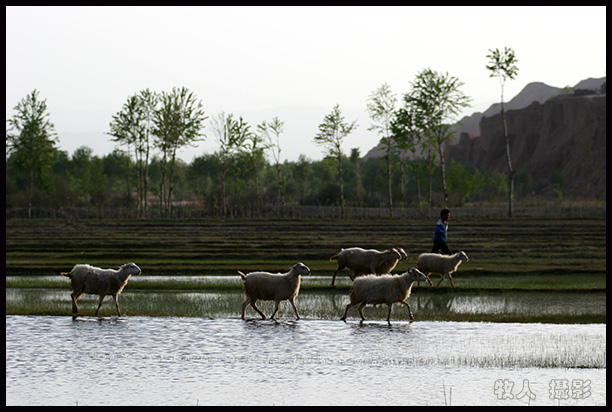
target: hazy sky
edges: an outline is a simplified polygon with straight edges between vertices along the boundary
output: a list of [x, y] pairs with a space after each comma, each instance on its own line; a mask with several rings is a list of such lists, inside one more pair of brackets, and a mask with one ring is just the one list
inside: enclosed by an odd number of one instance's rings
[[[89, 145], [99, 157], [112, 151], [116, 144], [103, 134], [128, 97], [146, 88], [159, 92], [185, 86], [198, 96], [209, 118], [222, 111], [243, 117], [253, 127], [276, 116], [285, 121], [285, 133], [281, 136], [282, 159], [296, 160], [301, 153], [314, 160], [323, 158], [323, 148], [312, 141], [324, 116], [338, 103], [346, 121], [358, 120], [359, 129], [344, 140], [343, 151], [358, 147], [363, 155], [378, 142], [378, 136], [367, 130], [372, 124], [365, 109], [369, 94], [386, 82], [399, 97], [408, 91], [417, 73], [427, 67], [455, 76], [465, 83], [461, 90], [474, 100], [465, 115], [484, 110], [499, 100], [500, 88], [497, 78], [490, 78], [486, 69], [488, 49], [510, 47], [515, 50], [520, 70], [516, 79], [505, 84], [506, 102], [531, 82], [543, 82], [556, 87], [572, 86], [584, 79], [606, 77], [606, 7], [6, 7], [6, 118], [12, 118], [16, 103], [36, 88], [47, 102], [50, 117], [58, 132], [59, 148], [72, 154], [79, 145]], [[205, 123], [206, 138], [198, 147], [180, 152], [187, 163], [197, 156], [219, 150], [209, 121]]]

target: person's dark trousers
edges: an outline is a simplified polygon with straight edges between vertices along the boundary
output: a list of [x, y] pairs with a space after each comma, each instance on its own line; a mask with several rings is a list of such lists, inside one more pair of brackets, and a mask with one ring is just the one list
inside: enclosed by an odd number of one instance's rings
[[452, 254], [446, 242], [438, 241], [434, 241], [434, 245], [432, 250], [431, 253], [438, 253], [438, 251], [442, 251], [443, 256], [444, 255], [450, 255]]

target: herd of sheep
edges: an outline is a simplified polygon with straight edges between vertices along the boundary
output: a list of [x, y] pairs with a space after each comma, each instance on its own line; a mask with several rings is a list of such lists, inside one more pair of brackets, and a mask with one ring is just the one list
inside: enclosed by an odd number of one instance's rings
[[[447, 277], [455, 288], [451, 274], [455, 272], [463, 261], [468, 261], [468, 256], [462, 251], [449, 256], [432, 253], [424, 253], [418, 256], [416, 267], [412, 267], [399, 276], [390, 274], [400, 260], [407, 260], [407, 253], [401, 248], [391, 248], [384, 251], [370, 250], [355, 247], [343, 249], [329, 260], [337, 260], [338, 266], [331, 279], [334, 287], [336, 275], [344, 268], [348, 268], [349, 276], [353, 283], [349, 291], [350, 300], [341, 319], [345, 321], [350, 308], [357, 305], [362, 321], [365, 320], [363, 309], [366, 304], [388, 304], [387, 322], [389, 323], [393, 303], [404, 304], [408, 309], [410, 318], [415, 319], [407, 300], [410, 295], [413, 283], [424, 281], [433, 286], [429, 276], [434, 273], [442, 276], [436, 287]], [[294, 309], [297, 319], [300, 317], [294, 300], [299, 292], [301, 276], [311, 275], [310, 269], [302, 263], [295, 263], [287, 273], [252, 272], [247, 274], [237, 271], [244, 282], [244, 290], [246, 299], [242, 305], [242, 319], [245, 319], [245, 310], [249, 304], [264, 320], [266, 315], [255, 305], [258, 300], [275, 302], [275, 308], [270, 318], [273, 319], [278, 310], [280, 301], [288, 300]], [[83, 293], [99, 295], [99, 301], [96, 316], [106, 295], [111, 295], [114, 299], [118, 315], [121, 316], [117, 299], [131, 275], [141, 274], [141, 269], [134, 263], [123, 264], [118, 270], [99, 268], [85, 264], [76, 264], [70, 272], [60, 274], [71, 278], [72, 318], [76, 319], [78, 312], [77, 300]]]

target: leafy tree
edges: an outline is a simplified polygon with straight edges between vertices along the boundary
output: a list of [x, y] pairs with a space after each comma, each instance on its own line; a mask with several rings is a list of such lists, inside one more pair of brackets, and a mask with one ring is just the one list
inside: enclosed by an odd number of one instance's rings
[[[141, 160], [139, 157], [139, 142], [140, 138], [143, 134], [142, 130], [144, 125], [139, 96], [135, 95], [129, 97], [126, 103], [123, 104], [122, 110], [112, 117], [112, 121], [109, 125], [110, 131], [108, 134], [114, 137], [113, 141], [117, 142], [122, 145], [126, 145], [128, 154], [132, 145], [134, 148], [137, 165], [141, 165]], [[137, 193], [138, 214], [140, 217], [143, 204], [142, 199], [147, 194], [143, 193], [142, 178], [142, 168], [138, 166]], [[127, 184], [128, 202], [131, 195], [130, 190], [129, 168], [127, 171]]]
[[458, 78], [437, 72], [428, 68], [417, 74], [415, 81], [411, 82], [412, 90], [404, 96], [405, 102], [414, 103], [417, 112], [416, 116], [423, 127], [423, 132], [427, 143], [437, 148], [439, 157], [445, 206], [448, 201], [448, 190], [446, 184], [445, 162], [442, 151], [443, 145], [453, 134], [450, 125], [454, 122], [454, 118], [462, 108], [469, 107], [470, 98], [465, 95], [459, 88], [464, 84]]
[[285, 193], [286, 179], [282, 173], [280, 152], [281, 154], [280, 140], [280, 136], [283, 132], [284, 122], [280, 121], [276, 116], [269, 124], [265, 120], [257, 127], [260, 134], [266, 143], [266, 149], [269, 150], [272, 155], [276, 172], [277, 180], [279, 187], [278, 200], [281, 207], [285, 207]]
[[509, 140], [506, 121], [504, 108], [503, 91], [504, 85], [507, 79], [513, 79], [517, 76], [518, 68], [514, 65], [517, 61], [514, 51], [506, 46], [503, 53], [496, 49], [495, 50], [489, 49], [490, 54], [486, 56], [489, 60], [489, 64], [485, 67], [491, 72], [490, 77], [498, 77], [501, 85], [501, 113], [506, 152], [506, 158], [509, 172], [508, 181], [509, 190], [508, 195], [508, 216], [512, 218], [513, 212], [513, 203], [514, 191], [515, 171], [512, 166]]
[[141, 118], [143, 122], [142, 132], [139, 137], [138, 153], [140, 154], [140, 164], [142, 180], [143, 213], [146, 218], [148, 215], [148, 186], [149, 162], [151, 147], [150, 137], [152, 133], [154, 114], [158, 103], [159, 97], [157, 93], [151, 91], [147, 88], [139, 93], [141, 114]]
[[359, 148], [352, 148], [351, 153], [349, 159], [354, 168], [355, 176], [355, 189], [357, 200], [361, 203], [363, 196], [363, 186], [361, 174], [361, 162], [362, 162]]
[[316, 144], [324, 145], [327, 155], [336, 160], [338, 165], [338, 172], [340, 187], [340, 194], [341, 216], [345, 217], [344, 204], [344, 198], [343, 175], [342, 163], [343, 153], [341, 147], [344, 138], [357, 128], [356, 120], [351, 123], [345, 123], [338, 104], [332, 110], [332, 112], [324, 117], [324, 121], [319, 126], [319, 133], [315, 136], [314, 140]]
[[[428, 159], [435, 159], [435, 153], [432, 152], [430, 145], [423, 144], [424, 128], [425, 126], [423, 120], [419, 117], [420, 113], [413, 101], [404, 98], [404, 102], [405, 106], [395, 111], [391, 126], [392, 137], [395, 142], [398, 149], [403, 153], [409, 153], [407, 157], [413, 161], [406, 162], [406, 166], [414, 175], [417, 186], [418, 204], [422, 205], [420, 182], [420, 173], [424, 168], [422, 162], [417, 161], [417, 150], [419, 155], [425, 153]], [[402, 166], [406, 158], [406, 156], [400, 156], [400, 161]], [[428, 168], [430, 178], [432, 174], [430, 168]]]
[[226, 183], [227, 171], [230, 158], [244, 142], [248, 135], [249, 125], [240, 116], [239, 120], [234, 119], [232, 113], [226, 116], [224, 112], [220, 112], [217, 116], [212, 119], [213, 132], [216, 136], [220, 147], [218, 154], [220, 158], [222, 166], [221, 187], [222, 185], [222, 213], [224, 217], [227, 216], [227, 200]]
[[43, 182], [50, 171], [56, 156], [54, 124], [49, 121], [46, 100], [40, 100], [39, 92], [35, 89], [18, 103], [14, 108], [17, 113], [7, 121], [9, 128], [6, 135], [6, 153], [15, 157], [16, 163], [27, 176], [28, 198], [28, 218], [32, 218], [32, 201], [35, 184]]
[[388, 189], [388, 206], [392, 217], [393, 214], [392, 177], [391, 167], [392, 161], [392, 154], [397, 146], [397, 142], [392, 138], [391, 125], [394, 115], [395, 105], [397, 101], [396, 95], [392, 94], [390, 86], [385, 83], [370, 95], [367, 104], [367, 108], [370, 118], [376, 123], [367, 129], [376, 131], [382, 136], [380, 142], [384, 145], [387, 169]]
[[162, 152], [162, 178], [160, 184], [160, 208], [163, 214], [171, 213], [172, 203], [172, 184], [177, 150], [188, 145], [192, 145], [204, 135], [200, 132], [203, 127], [203, 123], [206, 118], [202, 109], [202, 103], [198, 101], [194, 93], [183, 87], [179, 89], [173, 88], [171, 93], [162, 92], [160, 99], [160, 107], [154, 114], [154, 122], [155, 126], [153, 133], [156, 137], [156, 145]]

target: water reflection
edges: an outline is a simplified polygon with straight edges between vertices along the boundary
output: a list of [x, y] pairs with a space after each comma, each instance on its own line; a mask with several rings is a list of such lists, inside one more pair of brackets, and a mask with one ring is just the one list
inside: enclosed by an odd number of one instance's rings
[[[424, 291], [417, 291], [408, 299], [416, 320], [468, 320], [473, 316], [489, 316], [488, 320], [504, 319], [509, 316], [522, 317], [541, 317], [543, 322], [547, 317], [595, 315], [606, 318], [606, 293], [578, 292], [508, 292], [478, 293], [470, 292], [428, 293]], [[164, 316], [227, 317], [239, 317], [244, 295], [239, 289], [213, 292], [123, 291], [119, 298], [126, 315]], [[20, 314], [20, 308], [34, 309], [34, 313], [70, 314], [71, 307], [69, 290], [44, 289], [6, 288], [6, 312]], [[301, 317], [315, 319], [339, 319], [349, 301], [346, 291], [319, 292], [315, 290], [302, 290], [295, 301]], [[367, 321], [386, 319], [388, 307], [384, 305], [373, 306], [369, 305], [363, 308]], [[85, 316], [92, 315], [97, 305], [97, 296], [83, 295], [80, 301], [80, 314]], [[285, 301], [280, 304], [277, 319], [294, 320], [294, 313], [289, 303]], [[393, 305], [391, 320], [409, 320], [408, 311], [404, 306]], [[101, 308], [101, 315], [106, 316], [114, 315], [114, 305], [108, 296]], [[274, 306], [273, 302], [259, 301], [258, 305], [267, 316], [271, 316]], [[259, 315], [249, 306], [246, 311], [247, 319], [259, 319]], [[360, 318], [355, 307], [349, 311], [349, 319]]]
[[495, 380], [507, 378], [519, 382], [528, 378], [538, 396], [536, 405], [551, 405], [547, 384], [552, 379], [589, 379], [592, 383], [592, 396], [586, 400], [566, 400], [565, 405], [604, 405], [606, 400], [605, 325], [560, 325], [451, 322], [395, 322], [390, 328], [385, 321], [365, 323], [302, 319], [261, 320], [134, 317], [87, 319], [73, 322], [70, 317], [48, 316], [6, 316], [6, 405], [15, 405], [181, 405], [444, 405], [442, 383], [453, 388], [453, 404], [500, 405], [507, 406], [521, 404], [498, 400], [491, 389]]

